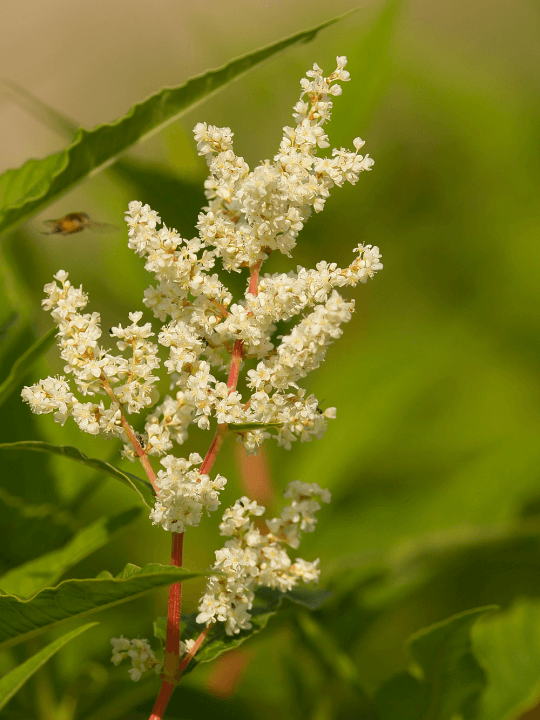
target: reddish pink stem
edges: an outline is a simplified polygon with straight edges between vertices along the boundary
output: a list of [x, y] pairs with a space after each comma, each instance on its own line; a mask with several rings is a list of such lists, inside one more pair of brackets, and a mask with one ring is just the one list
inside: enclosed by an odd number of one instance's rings
[[218, 428], [207, 453], [200, 468], [200, 474], [204, 475], [208, 474], [212, 466], [215, 461], [220, 450], [226, 435], [228, 432], [227, 424], [222, 425], [218, 425]]
[[259, 260], [255, 265], [250, 268], [250, 280], [248, 290], [248, 292], [254, 296], [257, 296], [258, 292], [258, 284], [259, 274], [260, 268], [262, 264], [262, 260]]
[[[180, 629], [181, 615], [181, 605], [182, 583], [178, 582], [171, 585], [169, 589], [169, 596], [167, 622], [167, 627], [165, 653], [169, 653], [178, 656], [179, 652]], [[172, 532], [172, 539], [171, 564], [181, 568], [183, 560], [183, 533], [176, 533]]]
[[243, 353], [243, 341], [238, 339], [237, 339], [234, 344], [231, 366], [229, 376], [227, 383], [230, 392], [234, 391], [237, 385], [239, 376]]
[[149, 720], [161, 720], [164, 716], [168, 703], [176, 685], [174, 685], [165, 680], [162, 683], [158, 696]]
[[195, 643], [187, 655], [183, 659], [178, 669], [178, 678], [180, 677], [193, 658], [205, 639], [211, 626], [207, 626], [200, 634]]

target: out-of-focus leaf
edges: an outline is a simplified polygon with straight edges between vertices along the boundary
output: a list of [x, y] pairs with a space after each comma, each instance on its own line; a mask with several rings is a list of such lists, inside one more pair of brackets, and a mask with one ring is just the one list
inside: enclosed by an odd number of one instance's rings
[[[0, 486], [0, 521], [2, 529], [2, 543], [0, 547], [0, 558], [5, 569], [14, 568], [36, 557], [41, 552], [51, 551], [69, 540], [77, 528], [75, 519], [70, 512], [58, 507], [56, 503], [30, 503]], [[21, 463], [14, 465], [15, 471], [24, 472], [28, 468]], [[39, 479], [46, 484], [49, 479], [44, 467]], [[23, 489], [31, 494], [32, 485], [30, 481]]]
[[141, 509], [137, 507], [123, 512], [111, 518], [104, 518], [99, 520], [80, 531], [63, 547], [11, 570], [0, 578], [0, 588], [6, 595], [14, 595], [21, 598], [28, 598], [44, 588], [52, 585], [71, 567], [85, 557], [104, 545], [136, 518], [140, 513]]
[[135, 598], [154, 589], [206, 574], [172, 566], [165, 566], [154, 563], [141, 568], [130, 564], [116, 577], [105, 571], [96, 578], [67, 580], [52, 588], [46, 588], [28, 600], [23, 600], [14, 596], [6, 595], [0, 596], [0, 647], [4, 648], [28, 639], [63, 622], [76, 617], [81, 617]]
[[328, 675], [336, 677], [354, 689], [361, 700], [364, 713], [371, 711], [369, 715], [374, 716], [371, 706], [371, 702], [360, 682], [355, 664], [346, 652], [339, 648], [331, 634], [312, 616], [305, 612], [299, 612], [295, 614], [296, 626], [302, 641], [312, 652], [315, 657], [322, 665]]
[[8, 376], [0, 385], [0, 406], [12, 391], [13, 392], [22, 378], [30, 371], [37, 360], [44, 355], [53, 344], [56, 336], [57, 328], [53, 327], [51, 330], [39, 339], [20, 356], [14, 364]]
[[178, 230], [182, 237], [192, 237], [200, 210], [207, 202], [204, 193], [203, 178], [192, 180], [180, 177], [168, 166], [129, 157], [122, 157], [110, 170], [132, 189], [132, 196], [137, 198], [153, 207], [159, 208], [159, 215], [168, 227], [173, 227]]
[[409, 641], [409, 650], [415, 665], [415, 673], [406, 672], [396, 675], [381, 687], [375, 696], [375, 703], [381, 720], [427, 720], [451, 720], [457, 715], [472, 713], [486, 684], [486, 676], [472, 652], [471, 629], [476, 621], [487, 612], [494, 610], [497, 606], [488, 606], [464, 612], [429, 627], [413, 635]]
[[155, 499], [155, 493], [150, 483], [132, 474], [119, 469], [107, 462], [99, 459], [89, 458], [75, 447], [67, 446], [58, 446], [42, 441], [21, 441], [17, 442], [0, 444], [0, 450], [20, 450], [50, 453], [71, 459], [93, 469], [107, 474], [119, 480], [134, 489], [139, 495], [148, 507], [153, 507]]
[[318, 610], [328, 598], [332, 597], [332, 591], [325, 589], [294, 589], [285, 593], [284, 597], [295, 603], [303, 606], [311, 610]]
[[65, 645], [78, 636], [99, 623], [90, 623], [77, 628], [55, 640], [17, 667], [12, 670], [0, 679], [0, 711], [35, 672], [57, 652]]
[[398, 18], [403, 4], [400, 0], [389, 0], [384, 5], [375, 21], [358, 43], [350, 58], [351, 70], [362, 82], [362, 91], [344, 102], [354, 103], [354, 110], [353, 115], [359, 127], [364, 127], [378, 105], [392, 77], [391, 49]]
[[253, 67], [294, 44], [311, 40], [321, 30], [342, 18], [335, 18], [327, 22], [234, 60], [222, 68], [198, 76], [177, 87], [164, 89], [132, 107], [127, 114], [113, 122], [99, 126], [90, 131], [79, 129], [71, 145], [64, 150], [39, 160], [34, 159], [27, 161], [21, 168], [9, 170], [0, 176], [0, 232], [13, 227], [85, 178], [112, 164], [119, 155], [140, 140], [157, 132], [178, 117], [183, 112]]
[[36, 522], [43, 519], [50, 518], [50, 523], [63, 528], [67, 531], [74, 528], [74, 518], [70, 513], [58, 508], [55, 504], [50, 503], [36, 504], [29, 503], [20, 497], [12, 495], [0, 486], [0, 504], [6, 506], [6, 512], [9, 513], [13, 521], [14, 515], [18, 515], [24, 520], [29, 522]]
[[166, 617], [159, 617], [153, 622], [154, 637], [159, 640], [164, 642], [166, 641], [167, 619]]
[[[207, 720], [211, 718], [220, 718], [220, 720], [254, 720], [253, 707], [247, 704], [243, 698], [236, 697], [220, 698], [213, 696], [201, 689], [183, 683], [174, 693], [167, 707], [166, 720]], [[144, 681], [144, 677], [138, 683], [134, 684], [110, 700], [111, 692], [100, 702], [95, 704], [90, 713], [82, 715], [81, 720], [148, 720], [155, 702], [157, 691], [156, 678]]]
[[0, 81], [0, 88], [16, 102], [32, 115], [54, 131], [73, 137], [79, 128], [79, 125], [27, 90], [13, 81], [4, 79]]
[[[3, 245], [0, 249], [0, 358], [3, 362], [15, 339], [20, 340], [20, 334], [30, 334], [29, 309], [29, 300], [27, 294], [24, 290], [14, 269], [14, 262], [10, 252]], [[3, 367], [2, 372], [7, 374], [8, 368]], [[16, 361], [13, 357], [12, 364]]]
[[520, 600], [508, 611], [499, 613], [495, 616], [486, 618], [475, 626], [472, 633], [474, 654], [486, 672], [488, 680], [487, 688], [483, 694], [475, 720], [513, 720], [520, 717], [540, 701], [540, 605], [538, 601]]

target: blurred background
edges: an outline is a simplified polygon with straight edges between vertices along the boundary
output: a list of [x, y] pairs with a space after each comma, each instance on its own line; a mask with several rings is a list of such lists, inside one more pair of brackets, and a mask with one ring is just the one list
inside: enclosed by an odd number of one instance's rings
[[[274, 154], [299, 92], [299, 80], [314, 61], [331, 72], [337, 55], [347, 55], [352, 79], [336, 102], [329, 133], [332, 146], [350, 147], [359, 134], [376, 164], [354, 187], [336, 188], [323, 213], [310, 219], [292, 259], [271, 257], [268, 272], [326, 260], [347, 266], [359, 241], [380, 246], [385, 269], [371, 282], [352, 291], [358, 311], [321, 369], [306, 383], [325, 406], [339, 409], [324, 439], [285, 451], [269, 443], [267, 470], [261, 462], [249, 471], [230, 441], [215, 468], [230, 479], [222, 500], [225, 507], [246, 491], [279, 508], [282, 488], [291, 480], [315, 481], [332, 490], [333, 502], [320, 513], [317, 531], [302, 541], [301, 557], [322, 560], [321, 584], [335, 595], [310, 620], [274, 618], [266, 631], [233, 652], [189, 675], [171, 708], [171, 718], [305, 718], [327, 720], [358, 717], [360, 686], [370, 693], [408, 662], [403, 643], [412, 632], [461, 610], [495, 602], [505, 610], [527, 597], [533, 604], [540, 593], [540, 541], [532, 529], [540, 520], [540, 259], [538, 197], [539, 163], [540, 8], [528, 1], [407, 0], [389, 3], [365, 2], [359, 11], [321, 33], [313, 42], [286, 51], [223, 90], [129, 153], [122, 165], [90, 179], [2, 241], [3, 267], [28, 330], [2, 338], [2, 376], [24, 347], [50, 327], [50, 317], [40, 310], [43, 286], [60, 267], [90, 294], [90, 311], [101, 311], [103, 328], [125, 322], [129, 311], [137, 310], [151, 278], [127, 246], [122, 214], [132, 198], [147, 202], [188, 239], [203, 201], [204, 161], [197, 156], [191, 131], [198, 120], [233, 128], [236, 150], [252, 165]], [[2, 74], [85, 128], [114, 119], [147, 95], [355, 7], [349, 1], [191, 3], [166, 0], [124, 3], [31, 0], [3, 7]], [[162, 590], [99, 615], [100, 626], [65, 648], [6, 709], [6, 717], [49, 719], [50, 698], [77, 698], [64, 719], [146, 718], [158, 685], [155, 677], [131, 686], [125, 668], [110, 665], [110, 636], [151, 637], [153, 618], [165, 614], [167, 592]], [[2, 458], [0, 570], [61, 545], [77, 526], [137, 503], [130, 490], [61, 459], [9, 455]], [[62, 148], [71, 140], [26, 109], [6, 91], [0, 96], [0, 171]], [[82, 435], [72, 423], [60, 428], [47, 416], [34, 417], [15, 395], [1, 417], [3, 440], [40, 439], [74, 446], [140, 474], [140, 469], [120, 461], [115, 443]], [[104, 568], [117, 574], [126, 563], [169, 562], [169, 538], [143, 515], [126, 533], [72, 570], [71, 577], [91, 577]], [[120, 229], [109, 234], [45, 237], [42, 222], [78, 210]], [[186, 536], [185, 565], [193, 570], [208, 566], [219, 543], [216, 516]], [[62, 371], [54, 348], [30, 379]], [[185, 583], [185, 608], [194, 611], [202, 583]], [[191, 437], [186, 451], [205, 451], [209, 437], [202, 432]], [[84, 503], [74, 501], [83, 487], [94, 487]], [[336, 672], [331, 659], [340, 656], [348, 669]], [[320, 633], [326, 653], [313, 640]]]

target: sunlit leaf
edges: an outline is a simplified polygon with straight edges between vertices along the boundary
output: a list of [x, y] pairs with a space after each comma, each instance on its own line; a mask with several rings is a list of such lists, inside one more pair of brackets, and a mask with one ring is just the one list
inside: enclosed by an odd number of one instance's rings
[[140, 140], [157, 132], [203, 99], [255, 66], [290, 46], [313, 39], [319, 31], [342, 18], [335, 18], [327, 22], [236, 59], [221, 68], [190, 79], [184, 85], [164, 89], [132, 107], [127, 114], [110, 123], [99, 126], [91, 130], [80, 129], [69, 147], [42, 159], [31, 159], [18, 169], [9, 170], [0, 176], [0, 232], [13, 227], [88, 176], [96, 173], [114, 162], [119, 155]]
[[42, 357], [53, 344], [56, 336], [57, 330], [56, 326], [39, 339], [20, 356], [14, 364], [8, 376], [0, 385], [0, 405], [16, 389], [19, 382], [30, 371], [37, 360]]
[[99, 623], [91, 623], [83, 625], [55, 640], [20, 665], [9, 672], [0, 679], [0, 711], [32, 675], [48, 660], [65, 645], [78, 636]]
[[475, 707], [486, 684], [485, 674], [472, 652], [471, 629], [476, 621], [487, 612], [494, 610], [494, 605], [463, 612], [414, 634], [409, 641], [409, 650], [416, 667], [414, 674], [407, 672], [396, 675], [381, 687], [374, 700], [381, 720], [427, 720], [449, 720]]
[[107, 462], [99, 459], [89, 458], [75, 447], [67, 446], [58, 446], [42, 441], [21, 441], [10, 443], [0, 443], [0, 450], [18, 450], [50, 453], [71, 459], [85, 465], [94, 470], [105, 473], [117, 479], [131, 487], [137, 492], [148, 507], [153, 507], [155, 499], [154, 491], [150, 483], [132, 474], [119, 469]]
[[0, 647], [4, 648], [21, 642], [73, 618], [85, 616], [89, 614], [133, 599], [151, 590], [206, 574], [172, 566], [166, 566], [154, 563], [141, 568], [130, 564], [116, 577], [105, 571], [93, 579], [69, 579], [54, 587], [44, 589], [26, 601], [11, 595], [0, 595]]
[[132, 508], [111, 518], [103, 518], [85, 528], [75, 535], [65, 546], [11, 570], [0, 578], [0, 589], [6, 594], [26, 598], [49, 586], [53, 585], [68, 569], [87, 556], [110, 541], [116, 534], [134, 520], [140, 513], [140, 508]]
[[540, 700], [540, 604], [537, 600], [523, 599], [516, 602], [508, 611], [486, 618], [473, 628], [473, 647], [475, 655], [487, 674], [488, 683], [480, 703], [480, 708], [475, 720], [512, 720], [520, 717], [526, 712], [536, 706]]

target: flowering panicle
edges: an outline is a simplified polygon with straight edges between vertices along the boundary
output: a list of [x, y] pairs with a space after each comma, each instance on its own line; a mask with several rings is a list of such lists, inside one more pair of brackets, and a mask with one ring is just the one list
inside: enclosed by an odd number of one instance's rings
[[[318, 153], [331, 146], [323, 125], [330, 119], [334, 98], [341, 94], [341, 82], [349, 81], [345, 57], [337, 57], [337, 67], [327, 78], [316, 63], [301, 82], [301, 95], [294, 107], [294, 125], [285, 127], [276, 156], [252, 169], [234, 152], [232, 130], [198, 122], [194, 130], [198, 151], [210, 168], [204, 188], [208, 202], [197, 219], [198, 238], [185, 239], [162, 223], [156, 211], [138, 201], [128, 203], [128, 246], [140, 256], [156, 281], [145, 291], [143, 302], [161, 325], [156, 334], [141, 312], [129, 313], [130, 325], [111, 328], [119, 353], [102, 347], [99, 313], [85, 314], [87, 294], [71, 285], [66, 272], [60, 270], [46, 287], [43, 305], [56, 322], [65, 376], [48, 377], [21, 392], [35, 413], [54, 413], [54, 420], [63, 424], [71, 416], [85, 433], [117, 435], [124, 443], [123, 454], [132, 460], [139, 456], [158, 495], [149, 518], [167, 531], [180, 533], [200, 523], [203, 513], [217, 510], [226, 479], [206, 473], [213, 463], [193, 452], [188, 459], [176, 457], [174, 447], [185, 442], [194, 423], [204, 431], [217, 424], [217, 438], [234, 431], [248, 452], [255, 453], [264, 441], [273, 437], [283, 447], [323, 436], [328, 420], [336, 417], [336, 408], [321, 409], [316, 397], [297, 385], [310, 372], [318, 368], [354, 310], [354, 301], [343, 299], [337, 290], [366, 282], [383, 268], [378, 247], [358, 243], [355, 258], [346, 268], [322, 260], [312, 270], [299, 266], [287, 273], [263, 274], [260, 265], [275, 251], [289, 256], [308, 217], [323, 209], [333, 187], [356, 183], [361, 172], [370, 170], [374, 160], [360, 152], [365, 142], [355, 137], [352, 150], [335, 149], [326, 157]], [[291, 561], [284, 547], [298, 548], [301, 533], [313, 530], [319, 501], [328, 502], [331, 496], [316, 484], [292, 483], [285, 495], [292, 500], [279, 517], [267, 521], [268, 532], [262, 533], [252, 520], [265, 510], [245, 497], [224, 513], [220, 531], [229, 539], [216, 554], [215, 570], [199, 607], [199, 623], [224, 622], [228, 635], [249, 627], [255, 589], [263, 585], [284, 590], [318, 579], [318, 562]], [[145, 670], [160, 667], [146, 640], [113, 639], [114, 663], [130, 656], [134, 680]], [[250, 278], [244, 296], [235, 299], [217, 272], [249, 269]], [[170, 377], [168, 394], [158, 397], [159, 345], [167, 349], [162, 371]], [[141, 433], [134, 434], [126, 416], [143, 412]], [[243, 392], [236, 387], [244, 360], [254, 361], [247, 373]], [[278, 338], [275, 334], [278, 322], [301, 319]], [[155, 474], [148, 456], [159, 457], [162, 468]]]
[[227, 481], [224, 477], [218, 474], [213, 481], [208, 474], [200, 474], [199, 470], [191, 468], [202, 463], [202, 458], [196, 453], [192, 453], [188, 460], [169, 455], [162, 459], [161, 463], [166, 469], [159, 471], [156, 484], [158, 491], [158, 497], [154, 508], [151, 512], [150, 517], [154, 524], [160, 524], [165, 530], [182, 533], [187, 526], [197, 526], [200, 522], [204, 508], [208, 512], [216, 510], [219, 505], [219, 491], [223, 489]]
[[285, 127], [282, 141], [273, 162], [266, 161], [251, 172], [245, 161], [234, 154], [231, 128], [220, 128], [202, 123], [196, 124], [195, 133], [199, 154], [205, 156], [211, 173], [205, 185], [209, 206], [199, 216], [198, 227], [201, 239], [213, 248], [227, 270], [239, 270], [266, 258], [274, 249], [289, 254], [296, 244], [296, 238], [313, 209], [321, 211], [332, 187], [348, 181], [354, 185], [361, 171], [370, 169], [374, 161], [357, 153], [364, 144], [360, 137], [354, 140], [355, 151], [333, 150], [332, 157], [318, 158], [317, 149], [329, 147], [329, 140], [322, 127], [330, 118], [332, 104], [331, 97], [341, 94], [341, 86], [336, 82], [349, 80], [349, 74], [343, 69], [347, 58], [339, 57], [337, 69], [327, 78], [316, 64], [301, 83], [302, 94], [294, 109], [295, 127]]
[[262, 515], [266, 509], [245, 497], [240, 498], [233, 507], [225, 511], [220, 529], [222, 535], [230, 538], [221, 550], [216, 551], [216, 561], [212, 568], [221, 574], [211, 576], [199, 606], [199, 613], [196, 619], [198, 623], [211, 624], [217, 621], [224, 622], [226, 634], [232, 635], [251, 628], [250, 614], [255, 596], [255, 590], [261, 586], [287, 591], [295, 587], [301, 579], [305, 583], [317, 581], [319, 576], [319, 561], [308, 562], [299, 558], [292, 562], [284, 546], [299, 547], [301, 532], [313, 532], [316, 521], [315, 514], [321, 507], [314, 498], [319, 498], [324, 502], [330, 502], [330, 491], [321, 489], [316, 483], [310, 484], [297, 481], [289, 485], [285, 496], [291, 498], [291, 504], [285, 507], [280, 516], [266, 521], [269, 532], [263, 535], [251, 518]]
[[124, 431], [121, 425], [121, 405], [125, 405], [128, 412], [138, 412], [143, 408], [153, 404], [158, 396], [154, 385], [159, 378], [151, 373], [159, 364], [156, 345], [147, 339], [153, 335], [150, 322], [139, 327], [143, 312], [129, 313], [132, 324], [124, 329], [120, 326], [111, 330], [111, 334], [119, 338], [117, 344], [120, 351], [130, 350], [132, 355], [129, 359], [119, 355], [113, 355], [98, 343], [101, 333], [99, 313], [83, 314], [78, 311], [87, 305], [87, 297], [80, 288], [74, 288], [68, 279], [68, 273], [61, 270], [54, 276], [61, 286], [55, 282], [45, 285], [45, 291], [48, 297], [42, 303], [44, 308], [51, 311], [51, 315], [58, 325], [58, 340], [62, 358], [66, 363], [64, 369], [66, 373], [73, 375], [76, 387], [82, 395], [106, 394], [106, 386], [116, 385], [116, 398], [106, 407], [103, 403], [81, 402], [70, 390], [66, 377], [49, 378], [22, 390], [22, 396], [37, 414], [54, 412], [54, 419], [63, 424], [70, 415], [83, 431], [91, 434], [108, 433], [124, 436]]

